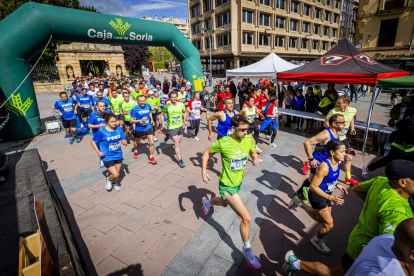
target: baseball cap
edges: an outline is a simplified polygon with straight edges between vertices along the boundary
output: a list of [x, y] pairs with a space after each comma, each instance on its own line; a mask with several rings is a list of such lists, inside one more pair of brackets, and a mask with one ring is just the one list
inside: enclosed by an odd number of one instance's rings
[[407, 160], [398, 159], [391, 162], [386, 166], [385, 171], [386, 177], [389, 179], [403, 179], [407, 178], [414, 179], [414, 162]]
[[154, 91], [150, 90], [149, 89], [148, 94], [154, 94]]

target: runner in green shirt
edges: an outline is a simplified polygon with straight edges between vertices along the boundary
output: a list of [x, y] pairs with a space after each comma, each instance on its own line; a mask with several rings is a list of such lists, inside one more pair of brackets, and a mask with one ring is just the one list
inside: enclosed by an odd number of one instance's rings
[[157, 140], [155, 137], [156, 129], [158, 125], [157, 122], [157, 118], [160, 113], [161, 115], [160, 103], [160, 99], [156, 97], [155, 96], [155, 92], [151, 90], [149, 90], [148, 95], [148, 99], [147, 97], [146, 103], [150, 105], [151, 107], [151, 112], [155, 123], [154, 126], [152, 126], [154, 134], [154, 141], [158, 141]]
[[394, 160], [387, 165], [385, 169], [385, 173], [387, 177], [377, 177], [353, 187], [352, 189], [358, 197], [365, 201], [364, 206], [361, 212], [358, 223], [352, 231], [349, 237], [346, 253], [341, 257], [341, 264], [336, 267], [329, 267], [319, 263], [302, 261], [297, 259], [292, 250], [288, 251], [285, 256], [285, 263], [283, 267], [283, 275], [293, 275], [295, 270], [302, 270], [314, 275], [345, 275], [363, 249], [373, 238], [384, 234], [388, 234], [392, 235], [397, 225], [404, 220], [414, 217], [408, 200], [410, 196], [414, 195], [414, 163], [407, 160]]
[[143, 92], [141, 91], [139, 91], [139, 85], [135, 85], [134, 88], [134, 90], [132, 91], [130, 96], [135, 100], [133, 101], [136, 101], [138, 96], [143, 95]]
[[128, 143], [130, 143], [130, 137], [129, 139], [130, 131], [130, 127], [131, 125], [130, 120], [131, 116], [129, 115], [131, 110], [136, 106], [136, 102], [130, 100], [130, 96], [126, 89], [122, 89], [123, 101], [120, 105], [120, 114], [123, 115], [125, 125], [124, 132]]
[[122, 94], [122, 90], [121, 87], [117, 87], [116, 92], [111, 94], [113, 95], [107, 99], [110, 103], [112, 112], [113, 112], [116, 117], [117, 121], [117, 123], [122, 129], [123, 125], [123, 115], [120, 114], [120, 105], [123, 101], [124, 100], [121, 94]]
[[[183, 130], [182, 131], [183, 120], [184, 118], [184, 124], [187, 125], [186, 116], [186, 109], [183, 103], [179, 102], [177, 99], [177, 92], [171, 91], [169, 94], [170, 102], [162, 108], [162, 115], [167, 114], [167, 134], [164, 140], [166, 143], [170, 137], [174, 142], [175, 152], [177, 156], [179, 165], [181, 168], [185, 166], [185, 164], [182, 160], [179, 148], [182, 136]], [[165, 123], [163, 120], [163, 128], [165, 128]]]
[[249, 211], [243, 202], [239, 194], [242, 182], [244, 169], [245, 169], [249, 155], [253, 160], [253, 165], [258, 166], [261, 161], [258, 159], [258, 155], [255, 150], [255, 144], [253, 139], [247, 132], [249, 125], [247, 118], [243, 115], [239, 114], [233, 116], [231, 120], [232, 136], [226, 136], [217, 141], [204, 151], [202, 162], [202, 177], [204, 182], [208, 183], [211, 179], [206, 171], [208, 160], [213, 157], [216, 153], [221, 153], [222, 167], [222, 173], [219, 178], [219, 190], [221, 197], [215, 197], [210, 200], [205, 197], [202, 198], [203, 205], [202, 210], [203, 214], [207, 215], [212, 206], [221, 206], [226, 207], [229, 205], [234, 210], [241, 220], [240, 232], [244, 243], [243, 252], [247, 260], [250, 267], [254, 269], [260, 269], [261, 265], [251, 249], [250, 242], [250, 223], [252, 219]]

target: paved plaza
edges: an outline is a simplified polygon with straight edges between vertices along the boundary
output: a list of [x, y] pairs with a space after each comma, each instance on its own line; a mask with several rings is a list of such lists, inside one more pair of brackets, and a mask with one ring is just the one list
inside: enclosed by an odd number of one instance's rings
[[[349, 234], [356, 223], [363, 203], [352, 191], [345, 198], [345, 205], [332, 207], [334, 227], [324, 240], [333, 252], [329, 255], [320, 254], [309, 241], [314, 234], [317, 224], [301, 209], [292, 212], [286, 208], [293, 191], [298, 188], [306, 177], [301, 173], [302, 163], [306, 158], [302, 143], [306, 138], [304, 133], [281, 127], [276, 140], [277, 148], [268, 147], [269, 141], [261, 137], [259, 145], [264, 151], [259, 157], [264, 161], [257, 167], [253, 167], [250, 161], [247, 166], [241, 192], [242, 197], [252, 215], [251, 235], [252, 247], [262, 266], [261, 270], [255, 271], [249, 268], [242, 254], [242, 242], [239, 231], [240, 220], [230, 208], [219, 207], [206, 217], [201, 212], [201, 199], [205, 194], [210, 198], [218, 194], [218, 177], [221, 171], [221, 161], [218, 154], [210, 164], [209, 173], [213, 180], [207, 185], [202, 180], [200, 167], [202, 152], [210, 143], [207, 139], [206, 121], [203, 114], [199, 142], [188, 137], [183, 139], [181, 149], [186, 167], [181, 169], [176, 162], [171, 140], [164, 144], [163, 135], [157, 134], [156, 151], [157, 165], [148, 164], [147, 139], [139, 146], [139, 159], [133, 159], [133, 144], [123, 147], [124, 161], [121, 177], [121, 190], [108, 192], [104, 189], [106, 170], [99, 167], [99, 160], [90, 143], [92, 136], [85, 136], [79, 144], [70, 145], [62, 133], [40, 136], [21, 146], [11, 143], [1, 147], [9, 147], [8, 151], [35, 148], [39, 150], [48, 179], [57, 191], [66, 213], [90, 275], [271, 275], [280, 274], [284, 256], [292, 248], [300, 259], [320, 261], [329, 265], [337, 265], [345, 250]], [[50, 107], [57, 98], [55, 94], [44, 94], [37, 96], [43, 121], [50, 120]], [[374, 159], [375, 155], [359, 155], [353, 161], [352, 176], [361, 182], [361, 167]], [[385, 124], [388, 119], [386, 104], [389, 96], [384, 94], [377, 103], [385, 105], [376, 107], [373, 122]], [[368, 98], [353, 106], [358, 108], [358, 120], [365, 120]], [[382, 175], [384, 170], [378, 170], [370, 176]], [[341, 171], [340, 182], [344, 182], [344, 173]], [[305, 275], [299, 271], [296, 275]]]

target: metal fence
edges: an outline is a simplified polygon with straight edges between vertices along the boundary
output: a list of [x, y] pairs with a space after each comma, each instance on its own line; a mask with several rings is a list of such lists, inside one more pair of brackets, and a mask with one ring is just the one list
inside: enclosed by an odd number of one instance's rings
[[51, 83], [56, 81], [56, 82], [60, 81], [60, 79], [57, 67], [53, 65], [37, 65], [31, 74], [33, 82], [37, 82], [46, 83], [46, 82]]

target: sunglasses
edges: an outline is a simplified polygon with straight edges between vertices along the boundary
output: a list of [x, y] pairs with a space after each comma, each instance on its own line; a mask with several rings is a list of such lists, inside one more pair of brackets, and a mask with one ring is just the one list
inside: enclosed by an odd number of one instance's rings
[[234, 128], [238, 131], [245, 132], [247, 132], [248, 128]]
[[341, 121], [340, 123], [339, 121], [335, 123], [340, 124], [345, 124], [345, 121]]

